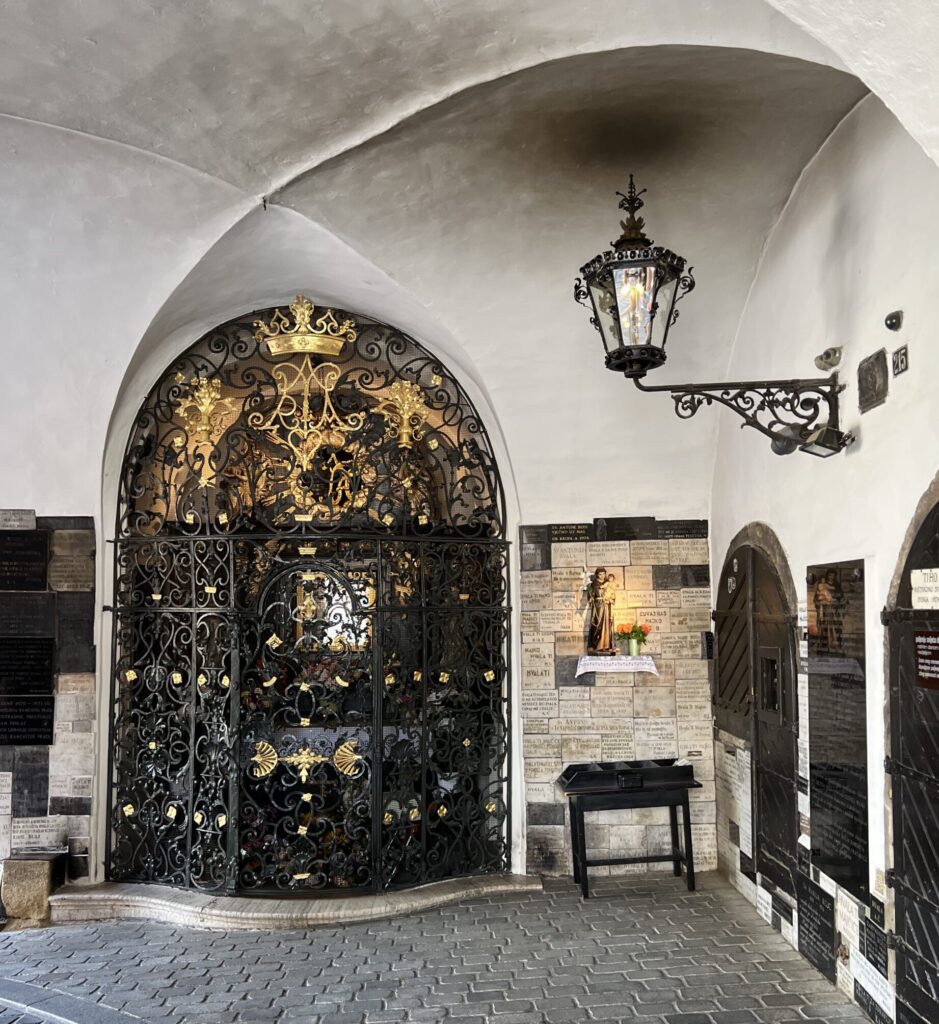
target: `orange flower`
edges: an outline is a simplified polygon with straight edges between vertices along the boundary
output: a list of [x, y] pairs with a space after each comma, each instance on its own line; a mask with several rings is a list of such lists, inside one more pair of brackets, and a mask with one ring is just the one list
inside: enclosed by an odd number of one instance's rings
[[630, 631], [632, 627], [624, 624], [618, 624], [616, 627], [616, 631], [625, 633]]
[[648, 634], [650, 632], [650, 628], [652, 628], [647, 624], [642, 624], [641, 629], [643, 633], [644, 634]]

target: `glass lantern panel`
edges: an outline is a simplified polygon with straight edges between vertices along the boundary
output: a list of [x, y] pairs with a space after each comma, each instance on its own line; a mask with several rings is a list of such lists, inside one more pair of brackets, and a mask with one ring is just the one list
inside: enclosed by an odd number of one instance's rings
[[651, 265], [614, 268], [613, 276], [622, 342], [623, 346], [643, 346], [651, 343], [653, 317], [652, 306], [655, 294], [656, 268]]
[[608, 352], [619, 348], [621, 344], [615, 297], [613, 291], [612, 278], [608, 271], [601, 276], [590, 280], [589, 287], [591, 298], [596, 316], [599, 322], [605, 348]]
[[676, 298], [677, 278], [673, 277], [660, 285], [657, 297], [657, 308], [652, 325], [651, 344], [657, 347], [664, 348], [670, 319]]

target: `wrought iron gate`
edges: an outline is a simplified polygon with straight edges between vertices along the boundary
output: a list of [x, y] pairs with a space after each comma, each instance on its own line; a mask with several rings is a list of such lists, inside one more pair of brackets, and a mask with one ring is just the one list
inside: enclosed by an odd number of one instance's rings
[[939, 680], [933, 676], [939, 632], [939, 609], [914, 607], [922, 602], [914, 599], [913, 573], [931, 569], [939, 577], [939, 504], [930, 511], [913, 544], [900, 581], [896, 608], [883, 614], [888, 626], [891, 750], [886, 767], [892, 778], [894, 865], [887, 878], [895, 893], [895, 934], [898, 1019], [913, 1023], [912, 1009], [926, 1021], [939, 1020]]
[[508, 574], [501, 486], [485, 433], [467, 397], [443, 367], [410, 338], [365, 318], [338, 320], [330, 310], [311, 324], [312, 307], [298, 299], [287, 314], [275, 309], [266, 323], [240, 319], [213, 332], [177, 360], [147, 399], [128, 447], [118, 516], [115, 567], [113, 722], [110, 773], [113, 801], [108, 877], [168, 883], [216, 892], [275, 893], [388, 888], [466, 874], [504, 870], [508, 862]]
[[731, 552], [722, 572], [716, 614], [716, 649], [715, 708], [718, 727], [753, 743], [755, 867], [763, 876], [793, 896], [798, 832], [796, 762], [797, 716], [794, 628], [777, 575], [765, 557], [756, 549], [746, 544]]

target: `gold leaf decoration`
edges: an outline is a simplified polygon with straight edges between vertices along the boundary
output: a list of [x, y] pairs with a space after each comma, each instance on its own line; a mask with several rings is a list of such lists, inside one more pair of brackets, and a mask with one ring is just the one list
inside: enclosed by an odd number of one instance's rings
[[256, 778], [265, 777], [273, 771], [277, 764], [279, 759], [275, 748], [268, 741], [260, 741], [255, 744], [255, 752], [251, 759], [255, 766], [252, 770], [252, 775]]
[[354, 774], [358, 765], [362, 759], [357, 752], [357, 742], [354, 740], [348, 740], [341, 744], [335, 751], [333, 757], [333, 764], [339, 771], [346, 775], [350, 776]]
[[135, 808], [133, 804], [128, 802], [123, 805], [122, 810], [126, 818], [133, 816], [135, 812]]

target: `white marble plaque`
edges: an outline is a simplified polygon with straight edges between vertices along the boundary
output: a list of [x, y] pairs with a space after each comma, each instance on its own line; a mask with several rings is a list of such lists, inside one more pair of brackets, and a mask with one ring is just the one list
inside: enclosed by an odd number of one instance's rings
[[691, 828], [693, 841], [695, 866], [696, 870], [704, 871], [716, 869], [717, 865], [716, 831], [714, 824], [692, 824]]
[[[635, 591], [654, 592], [653, 575], [651, 567], [647, 566], [629, 566], [624, 569], [624, 589], [627, 591]], [[656, 603], [654, 601], [646, 603]]]
[[522, 633], [536, 631], [540, 629], [539, 611], [520, 611], [520, 628]]
[[631, 737], [634, 732], [634, 722], [630, 719], [601, 719], [570, 717], [550, 719], [549, 730], [552, 735], [585, 735], [599, 733], [603, 735], [621, 733], [628, 733]]
[[636, 755], [638, 759], [675, 757], [677, 748], [676, 723], [675, 718], [650, 719], [641, 719], [637, 718], [635, 722], [635, 741]]
[[632, 542], [630, 551], [632, 564], [648, 566], [660, 564], [669, 564], [670, 559], [669, 548], [669, 540], [637, 540]]
[[544, 759], [525, 757], [524, 762], [524, 775], [526, 782], [546, 782], [554, 780], [560, 774], [561, 768], [557, 760], [553, 758]]
[[573, 763], [602, 760], [601, 736], [597, 735], [572, 736], [563, 738], [563, 762], [568, 763]]
[[576, 686], [559, 687], [559, 697], [561, 702], [576, 703], [584, 703], [589, 705], [590, 701], [591, 688]]
[[644, 623], [649, 625], [654, 632], [669, 632], [672, 627], [671, 622], [671, 613], [669, 609], [656, 607], [641, 607], [635, 612], [640, 624]]
[[555, 649], [553, 644], [546, 644], [524, 643], [521, 650], [522, 670], [522, 689], [553, 689], [555, 685]]
[[[559, 688], [559, 717], [590, 718], [590, 711], [589, 690], [585, 688], [568, 687]], [[571, 699], [571, 694], [576, 695], [577, 699]], [[588, 699], [580, 699], [581, 694]]]
[[660, 683], [674, 683], [676, 679], [676, 661], [658, 656], [654, 660], [658, 670], [659, 680]]
[[560, 738], [547, 736], [529, 736], [523, 738], [523, 748], [526, 757], [535, 758], [561, 758], [562, 742]]
[[711, 718], [711, 706], [709, 686], [706, 680], [677, 680], [676, 685], [676, 696], [677, 716], [681, 719], [692, 719], [701, 721]]
[[673, 612], [671, 616], [671, 629], [677, 632], [686, 631], [703, 631], [711, 628], [711, 617], [709, 608], [683, 608]]
[[662, 650], [663, 656], [678, 659], [692, 659], [700, 655], [702, 645], [700, 632], [691, 632], [687, 633], [672, 633], [662, 636]]
[[71, 775], [87, 775], [93, 773], [94, 767], [93, 732], [60, 732], [56, 731], [55, 741], [49, 751], [50, 774]]
[[678, 746], [679, 756], [695, 761], [711, 758], [713, 749], [713, 724], [710, 720], [698, 721], [679, 719], [678, 724]]
[[626, 608], [630, 609], [631, 613], [634, 618], [638, 613], [638, 608], [647, 607], [655, 604], [656, 592], [652, 590], [634, 591], [630, 590], [626, 592]]
[[738, 822], [740, 830], [740, 850], [749, 856], [753, 857], [751, 755], [749, 751], [739, 750], [737, 757], [738, 774], [737, 778], [738, 810], [739, 815]]
[[569, 567], [585, 567], [586, 561], [586, 545], [582, 542], [563, 542], [551, 544], [552, 568]]
[[531, 611], [552, 608], [551, 570], [542, 570], [533, 572], [523, 572], [521, 576], [520, 591], [521, 604], [523, 611]]
[[19, 509], [0, 509], [0, 530], [36, 530], [36, 515], [35, 510]]
[[0, 816], [0, 860], [4, 860], [11, 856], [12, 850], [12, 818], [8, 815]]
[[526, 718], [554, 719], [558, 714], [558, 695], [556, 690], [523, 690], [520, 696], [521, 717]]
[[563, 567], [551, 569], [551, 582], [553, 591], [581, 593], [585, 582], [583, 567]]
[[78, 776], [71, 779], [69, 796], [90, 798], [92, 796], [93, 784], [93, 778], [90, 776]]
[[572, 612], [578, 609], [581, 604], [583, 594], [578, 591], [560, 591], [554, 590], [552, 597], [553, 610], [564, 610], [568, 612]]
[[55, 702], [55, 719], [56, 723], [93, 720], [95, 716], [95, 696], [91, 693], [60, 693]]
[[630, 550], [628, 541], [609, 541], [607, 542], [587, 542], [586, 547], [586, 566], [591, 567], [603, 566], [608, 568], [612, 566], [630, 566]]
[[[552, 632], [531, 631], [533, 632], [523, 632], [522, 637], [522, 641], [523, 645], [533, 644], [540, 645], [554, 645], [555, 641], [555, 634]], [[532, 613], [536, 615], [541, 613]]]
[[909, 574], [912, 590], [912, 608], [917, 609], [939, 609], [939, 567], [912, 570]]
[[13, 777], [12, 772], [4, 772], [0, 774], [0, 794], [12, 794], [12, 779]]
[[531, 782], [525, 781], [525, 794], [527, 802], [531, 802], [554, 803], [559, 802], [559, 792], [553, 782]]
[[682, 564], [705, 565], [709, 563], [709, 548], [707, 539], [672, 539], [668, 541], [669, 555], [670, 564]]
[[553, 610], [544, 610], [539, 613], [540, 617], [540, 627], [543, 632], [571, 632], [573, 624], [572, 613], [570, 610]]
[[682, 607], [687, 608], [699, 607], [710, 608], [711, 600], [710, 588], [704, 587], [702, 588], [683, 588], [680, 590]]
[[66, 797], [70, 795], [70, 777], [66, 775], [56, 774], [50, 774], [49, 779], [49, 797]]
[[608, 734], [603, 734], [601, 738], [602, 758], [605, 761], [630, 760], [635, 759], [635, 751], [634, 734], [632, 730], [628, 732]]
[[842, 941], [855, 950], [860, 948], [859, 923], [859, 910], [858, 905], [852, 897], [843, 889], [839, 889], [836, 901], [836, 926], [841, 935]]
[[67, 820], [64, 815], [43, 817], [12, 818], [12, 827], [11, 846], [13, 851], [42, 850], [59, 850], [65, 848], [67, 840]]
[[859, 985], [866, 990], [869, 994], [891, 1019], [896, 1019], [896, 1002], [894, 990], [888, 979], [883, 977], [880, 973], [859, 951], [852, 949], [850, 956], [852, 973]]
[[639, 684], [634, 687], [634, 715], [637, 719], [656, 718], [674, 718], [676, 714], [676, 702], [675, 689], [671, 686], [654, 686]]
[[91, 673], [61, 673], [57, 676], [56, 685], [57, 694], [80, 693], [95, 693], [95, 675]]
[[586, 636], [581, 632], [561, 632], [555, 634], [555, 644], [557, 656], [561, 657], [580, 656], [584, 654], [586, 647]]
[[770, 893], [762, 887], [758, 887], [757, 894], [756, 908], [761, 917], [767, 922], [771, 924], [773, 911], [772, 904], [772, 898]]
[[634, 713], [633, 706], [633, 687], [620, 687], [598, 688], [594, 687], [590, 691], [591, 716], [597, 718], [607, 717], [624, 718], [632, 718]]
[[658, 590], [656, 593], [656, 605], [661, 608], [681, 608], [681, 594], [680, 590]]
[[836, 961], [836, 986], [838, 990], [852, 999], [854, 995], [854, 980], [849, 959], [846, 963], [839, 958]]
[[0, 793], [0, 816], [9, 817], [12, 813], [12, 792], [6, 792], [4, 793]]
[[524, 736], [539, 734], [548, 734], [548, 719], [544, 718], [523, 718], [522, 723], [522, 731]]
[[698, 657], [687, 659], [679, 659], [675, 661], [675, 678], [686, 680], [709, 680], [708, 662]]

